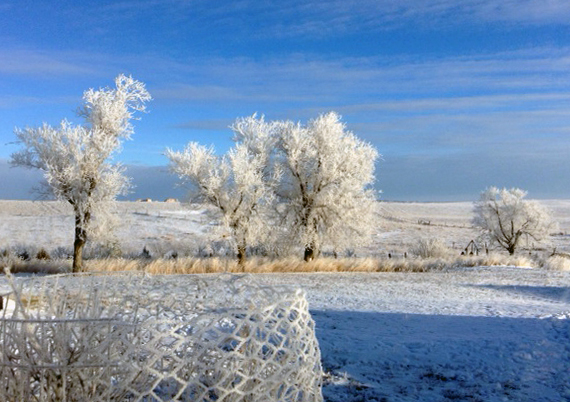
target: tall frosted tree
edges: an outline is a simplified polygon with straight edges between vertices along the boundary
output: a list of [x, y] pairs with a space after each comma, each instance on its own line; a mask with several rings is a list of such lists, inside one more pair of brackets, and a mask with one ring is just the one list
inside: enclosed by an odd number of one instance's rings
[[301, 241], [304, 247], [304, 259], [308, 261], [318, 256], [323, 245], [329, 243], [336, 249], [352, 247], [368, 241], [374, 226], [376, 193], [371, 187], [375, 179], [374, 173], [376, 160], [380, 156], [373, 146], [361, 140], [348, 130], [338, 114], [329, 112], [309, 121], [306, 126], [289, 122], [282, 123], [278, 134], [276, 163], [282, 166], [283, 176], [277, 193], [284, 205], [283, 217], [292, 238]]
[[120, 165], [111, 163], [111, 157], [120, 150], [123, 141], [131, 138], [134, 131], [131, 121], [135, 118], [135, 112], [144, 112], [146, 103], [152, 99], [144, 84], [129, 76], [119, 75], [115, 80], [115, 88], [88, 89], [83, 95], [84, 103], [77, 114], [85, 119], [84, 125], [74, 125], [64, 119], [57, 128], [44, 123], [41, 127], [16, 129], [15, 133], [23, 147], [21, 151], [14, 153], [11, 158], [12, 165], [40, 169], [43, 173], [48, 185], [46, 192], [52, 193], [56, 199], [69, 203], [73, 208], [75, 219], [75, 228], [73, 262], [73, 272], [82, 271], [82, 256], [84, 245], [94, 229], [93, 216], [101, 223], [108, 212], [108, 203], [115, 200], [116, 196], [127, 192], [131, 182], [124, 175]]
[[258, 118], [254, 115], [250, 117], [237, 119], [232, 128], [234, 132], [234, 140], [238, 143], [226, 155], [216, 156], [214, 149], [192, 142], [182, 151], [167, 150], [166, 155], [170, 160], [170, 168], [182, 181], [193, 185], [198, 200], [217, 208], [222, 216], [222, 226], [227, 229], [235, 243], [238, 263], [245, 264], [247, 248], [258, 243], [266, 236], [268, 225], [263, 211], [272, 203], [273, 189], [279, 173], [269, 166], [270, 152], [274, 124], [265, 122], [263, 117]]
[[514, 254], [524, 236], [528, 236], [538, 242], [542, 241], [548, 237], [550, 232], [555, 226], [547, 209], [535, 201], [524, 200], [528, 192], [517, 188], [510, 189], [491, 187], [481, 193], [480, 200], [475, 203], [473, 223], [485, 233], [489, 240], [508, 251], [510, 255]]

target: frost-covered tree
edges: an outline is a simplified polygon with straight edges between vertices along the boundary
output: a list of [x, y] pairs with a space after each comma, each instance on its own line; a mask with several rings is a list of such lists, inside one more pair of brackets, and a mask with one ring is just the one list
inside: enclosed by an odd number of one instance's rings
[[33, 128], [18, 129], [14, 132], [23, 146], [22, 150], [13, 154], [11, 160], [12, 165], [41, 169], [48, 184], [45, 191], [53, 194], [56, 199], [72, 204], [75, 218], [75, 229], [73, 263], [73, 272], [81, 272], [83, 247], [96, 226], [91, 222], [94, 215], [100, 222], [104, 222], [109, 201], [114, 201], [117, 195], [126, 193], [131, 182], [124, 176], [121, 166], [110, 162], [111, 157], [119, 151], [123, 140], [130, 139], [133, 132], [132, 120], [135, 112], [145, 111], [145, 105], [151, 98], [144, 84], [124, 75], [119, 75], [115, 80], [115, 88], [88, 89], [83, 95], [84, 105], [78, 110], [78, 115], [84, 118], [86, 124], [79, 126], [63, 120], [58, 128], [46, 124]]
[[304, 247], [304, 259], [308, 261], [319, 255], [321, 249], [324, 244], [330, 244], [336, 249], [354, 247], [368, 240], [374, 226], [376, 193], [370, 187], [374, 181], [375, 163], [379, 155], [373, 146], [359, 139], [345, 127], [337, 113], [329, 112], [309, 121], [306, 126], [289, 122], [282, 122], [278, 137], [276, 162], [282, 165], [283, 175], [277, 194], [284, 204], [283, 216], [293, 239], [301, 241]]
[[279, 173], [269, 167], [270, 145], [273, 137], [271, 133], [274, 125], [264, 121], [263, 117], [258, 118], [254, 115], [250, 117], [237, 119], [232, 128], [234, 132], [234, 139], [238, 143], [226, 155], [216, 156], [214, 150], [191, 141], [183, 151], [173, 151], [167, 148], [166, 155], [170, 160], [170, 168], [182, 180], [194, 186], [198, 200], [214, 206], [221, 212], [223, 227], [229, 231], [235, 243], [239, 264], [245, 264], [247, 248], [260, 242], [267, 234], [267, 222], [262, 210], [272, 203], [273, 187]]
[[491, 187], [481, 193], [480, 200], [475, 203], [473, 223], [484, 231], [490, 240], [506, 250], [512, 255], [519, 245], [522, 238], [526, 235], [539, 242], [547, 238], [554, 225], [548, 210], [535, 201], [525, 200], [526, 191], [516, 188], [511, 189]]

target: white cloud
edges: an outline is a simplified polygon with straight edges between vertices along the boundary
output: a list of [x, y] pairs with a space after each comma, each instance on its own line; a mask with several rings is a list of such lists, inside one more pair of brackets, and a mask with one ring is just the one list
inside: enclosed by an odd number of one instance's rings
[[50, 97], [28, 96], [4, 95], [6, 96], [0, 96], [0, 109], [8, 109], [21, 107], [25, 107], [33, 105], [43, 105], [66, 104], [77, 102], [77, 97], [70, 97], [62, 96]]
[[[566, 0], [409, 0], [292, 0], [286, 1], [230, 0], [213, 2], [209, 0], [125, 0], [106, 4], [94, 3], [88, 6], [83, 2], [74, 8], [69, 7], [66, 11], [75, 17], [69, 20], [69, 24], [81, 24], [94, 32], [113, 33], [113, 27], [134, 21], [161, 22], [165, 25], [163, 34], [175, 34], [174, 30], [180, 28], [197, 33], [214, 32], [218, 35], [224, 35], [230, 40], [234, 34], [260, 39], [290, 38], [317, 39], [342, 36], [362, 32], [378, 32], [401, 28], [413, 24], [416, 30], [432, 29], [443, 30], [465, 26], [485, 26], [489, 24], [516, 26], [569, 25], [570, 3]], [[97, 14], [98, 18], [86, 20], [80, 17], [86, 13]]]
[[91, 67], [87, 61], [88, 55], [83, 55], [78, 58], [78, 54], [65, 54], [65, 53], [23, 49], [0, 49], [0, 74], [12, 75], [37, 76], [73, 76], [89, 74], [94, 74], [95, 70]]
[[570, 94], [566, 93], [550, 93], [532, 93], [462, 96], [454, 96], [435, 98], [429, 98], [394, 100], [386, 100], [378, 102], [365, 104], [356, 104], [340, 107], [337, 111], [344, 113], [371, 112], [370, 111], [395, 113], [393, 112], [411, 112], [416, 114], [434, 112], [445, 110], [449, 112], [459, 111], [472, 114], [477, 113], [482, 110], [495, 111], [506, 108], [520, 107], [524, 108], [531, 109], [539, 105], [549, 104], [553, 107], [562, 107], [570, 101]]
[[[313, 103], [320, 106], [365, 108], [368, 100], [370, 109], [375, 104], [386, 105], [381, 99], [431, 97], [436, 99], [417, 101], [414, 106], [423, 108], [438, 107], [428, 103], [445, 102], [444, 98], [453, 96], [453, 102], [470, 102], [487, 103], [487, 107], [504, 104], [510, 105], [517, 94], [519, 103], [525, 99], [529, 102], [548, 102], [547, 97], [558, 96], [570, 88], [570, 49], [540, 49], [518, 52], [433, 59], [413, 62], [403, 59], [398, 60], [375, 57], [326, 59], [297, 55], [271, 59], [257, 60], [241, 58], [218, 58], [195, 60], [170, 66], [170, 70], [176, 73], [180, 81], [175, 83], [155, 83], [155, 96], [169, 99], [188, 100], [216, 100], [221, 101], [236, 100], [254, 103], [273, 103], [297, 102], [302, 109]], [[406, 104], [395, 101], [391, 107], [404, 108]], [[474, 98], [479, 93], [479, 99]]]

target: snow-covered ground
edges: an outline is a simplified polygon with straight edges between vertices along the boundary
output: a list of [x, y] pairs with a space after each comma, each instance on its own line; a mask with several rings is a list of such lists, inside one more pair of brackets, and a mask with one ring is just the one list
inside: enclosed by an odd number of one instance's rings
[[466, 269], [437, 273], [370, 273], [259, 275], [256, 280], [269, 284], [288, 284], [306, 289], [317, 330], [324, 368], [330, 374], [323, 391], [327, 401], [546, 401], [570, 401], [570, 274], [512, 267]]
[[[433, 273], [339, 273], [254, 275], [253, 280], [266, 284], [285, 284], [305, 289], [317, 327], [323, 362], [327, 375], [324, 391], [326, 401], [426, 401], [506, 401], [551, 402], [570, 401], [570, 273], [511, 267], [482, 267]], [[471, 203], [380, 203], [379, 208], [381, 223], [372, 246], [359, 251], [360, 255], [375, 255], [392, 251], [405, 251], [418, 237], [437, 236], [459, 250], [478, 233], [470, 226]], [[177, 204], [120, 203], [119, 211], [124, 221], [118, 232], [122, 247], [127, 250], [140, 250], [147, 245], [165, 250], [203, 241], [212, 218], [211, 211], [196, 208], [186, 209]], [[29, 244], [49, 248], [70, 246], [72, 241], [72, 221], [68, 211], [56, 204], [0, 201], [0, 248]], [[570, 200], [545, 201], [560, 224], [560, 233], [552, 239], [553, 246], [569, 251]]]
[[[150, 250], [154, 255], [161, 256], [172, 250], [176, 251], [181, 255], [194, 253], [198, 247], [208, 242], [207, 232], [213, 220], [213, 211], [194, 205], [188, 206], [175, 203], [153, 202], [149, 203], [135, 202], [120, 202], [116, 204], [117, 226], [114, 234], [124, 255], [136, 255], [141, 253], [144, 247]], [[73, 243], [74, 221], [71, 207], [61, 203], [52, 201], [12, 201], [0, 200], [0, 248], [17, 248], [37, 250], [42, 247], [51, 253], [59, 247], [70, 251]]]
[[330, 402], [373, 401], [399, 402], [406, 401], [506, 401], [551, 402], [570, 401], [570, 272], [558, 272], [512, 267], [482, 267], [433, 273], [349, 273], [257, 274], [250, 279], [263, 285], [283, 285], [305, 289], [316, 326], [326, 377], [324, 389], [325, 400]]

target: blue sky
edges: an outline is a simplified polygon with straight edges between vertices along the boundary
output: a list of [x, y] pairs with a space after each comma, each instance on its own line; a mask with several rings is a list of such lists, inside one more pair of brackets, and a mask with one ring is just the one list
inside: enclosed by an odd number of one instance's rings
[[214, 145], [222, 153], [231, 146], [229, 126], [235, 118], [261, 112], [268, 119], [306, 120], [325, 111], [336, 110], [354, 133], [375, 145], [383, 156], [377, 167], [377, 186], [386, 200], [473, 200], [486, 186], [516, 186], [528, 190], [531, 198], [570, 198], [570, 3], [566, 0], [442, 0], [218, 1], [196, 0], [53, 1], [0, 0], [0, 198], [34, 198], [29, 189], [38, 181], [37, 173], [7, 168], [9, 155], [17, 149], [13, 128], [77, 119], [74, 115], [84, 89], [111, 85], [115, 76], [122, 72], [144, 82], [154, 98], [147, 113], [135, 125], [133, 140], [126, 143], [118, 160], [127, 165], [137, 187], [131, 198], [181, 196], [181, 189], [172, 189], [176, 179], [165, 172], [164, 148], [181, 148], [190, 140]]

